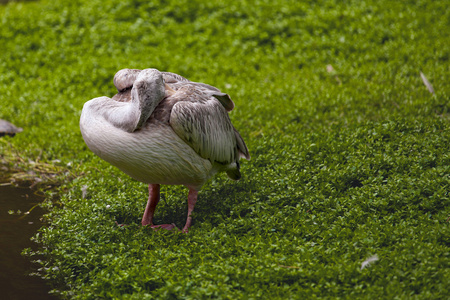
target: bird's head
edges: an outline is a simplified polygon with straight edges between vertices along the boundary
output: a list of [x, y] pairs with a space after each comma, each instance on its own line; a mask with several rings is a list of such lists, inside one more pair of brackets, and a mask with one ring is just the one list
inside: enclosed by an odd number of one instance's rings
[[165, 94], [165, 84], [164, 79], [162, 74], [159, 70], [155, 69], [143, 69], [138, 75], [136, 79], [133, 84], [133, 90], [136, 91], [141, 103], [149, 102], [160, 102], [164, 98]]
[[139, 106], [141, 113], [141, 119], [138, 124], [138, 127], [141, 127], [159, 103], [164, 99], [165, 95], [165, 84], [164, 79], [162, 74], [159, 70], [155, 69], [143, 69], [138, 75], [136, 79], [133, 84], [132, 93], [132, 98], [139, 101]]
[[135, 69], [122, 69], [116, 73], [113, 80], [114, 84], [119, 92], [122, 92], [128, 89], [132, 88], [133, 85], [138, 76], [141, 72], [141, 70]]

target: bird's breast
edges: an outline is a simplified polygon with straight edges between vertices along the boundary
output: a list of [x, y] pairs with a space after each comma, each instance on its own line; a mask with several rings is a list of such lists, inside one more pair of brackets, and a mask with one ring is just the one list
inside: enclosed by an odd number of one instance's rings
[[148, 122], [144, 127], [132, 133], [126, 132], [110, 124], [103, 119], [88, 115], [89, 120], [83, 121], [83, 115], [80, 124], [82, 135], [89, 149], [101, 158], [115, 166], [133, 178], [146, 183], [161, 184], [182, 184], [194, 187], [200, 187], [213, 173], [213, 167], [210, 161], [202, 158], [173, 131], [170, 126]]

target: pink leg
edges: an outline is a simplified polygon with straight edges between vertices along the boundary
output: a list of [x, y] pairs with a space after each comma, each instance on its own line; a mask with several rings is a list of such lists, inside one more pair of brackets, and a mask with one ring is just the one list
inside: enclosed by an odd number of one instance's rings
[[142, 222], [142, 226], [153, 225], [153, 218], [155, 210], [160, 198], [160, 185], [158, 184], [149, 184], [149, 196], [147, 204], [143, 215]]
[[165, 229], [170, 230], [176, 227], [174, 224], [170, 224], [156, 225], [153, 224], [153, 218], [155, 211], [157, 205], [160, 199], [160, 185], [158, 184], [149, 184], [149, 196], [148, 200], [142, 219], [142, 226], [145, 226], [150, 225], [151, 228], [157, 229], [161, 228]]
[[183, 229], [183, 233], [187, 233], [189, 228], [191, 225], [192, 219], [191, 215], [194, 209], [197, 199], [198, 195], [198, 191], [197, 191], [193, 189], [189, 189], [188, 202], [188, 214], [186, 223]]

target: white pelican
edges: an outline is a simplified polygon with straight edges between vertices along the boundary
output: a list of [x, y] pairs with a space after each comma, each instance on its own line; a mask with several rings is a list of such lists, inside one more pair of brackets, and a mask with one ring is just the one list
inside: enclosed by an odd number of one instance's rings
[[175, 224], [153, 225], [153, 218], [160, 194], [160, 184], [184, 185], [189, 189], [187, 221], [182, 231], [187, 232], [192, 222], [191, 216], [197, 199], [199, 189], [210, 177], [219, 172], [226, 172], [231, 179], [237, 180], [241, 177], [239, 162], [240, 158], [251, 159], [243, 138], [233, 126], [227, 113], [234, 108], [234, 104], [228, 95], [209, 85], [190, 81], [177, 74], [150, 69], [139, 70], [133, 69], [122, 69], [115, 74], [114, 83], [119, 93], [111, 98], [105, 97], [94, 98], [84, 104], [80, 120], [80, 127], [83, 138], [89, 149], [101, 158], [115, 166], [136, 180], [149, 184], [149, 197], [142, 219], [142, 225], [154, 228], [173, 229]]

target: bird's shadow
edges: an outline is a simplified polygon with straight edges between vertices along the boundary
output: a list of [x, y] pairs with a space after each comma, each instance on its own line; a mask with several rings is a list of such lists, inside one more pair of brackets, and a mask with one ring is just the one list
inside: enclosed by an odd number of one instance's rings
[[[224, 178], [220, 177], [206, 184], [199, 193], [198, 200], [192, 215], [193, 219], [193, 227], [197, 223], [209, 222], [213, 227], [230, 216], [230, 212], [236, 204], [242, 201], [240, 193], [244, 188], [241, 183], [231, 182]], [[185, 224], [187, 216], [187, 205], [188, 189], [182, 186], [161, 186], [160, 199], [154, 215], [154, 224], [168, 224], [175, 223], [178, 228], [182, 228]], [[147, 200], [148, 199], [135, 199], [134, 204], [126, 205], [110, 212], [118, 224], [140, 224]]]

